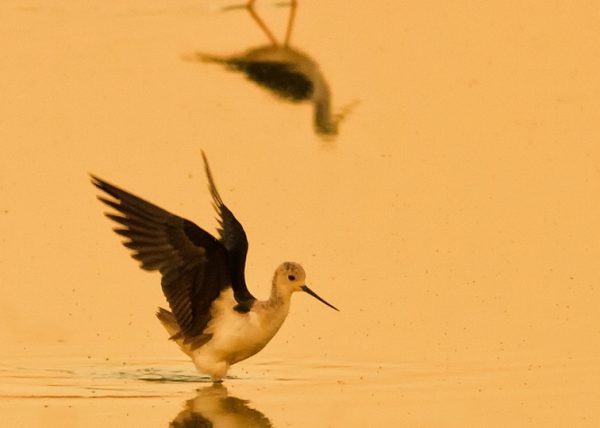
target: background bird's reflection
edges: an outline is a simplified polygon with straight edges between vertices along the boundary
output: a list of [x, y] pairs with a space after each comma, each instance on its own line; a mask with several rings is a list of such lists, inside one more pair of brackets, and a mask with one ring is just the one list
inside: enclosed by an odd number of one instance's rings
[[234, 397], [229, 395], [227, 390], [222, 384], [214, 384], [198, 390], [196, 397], [187, 401], [184, 408], [175, 418], [170, 424], [170, 428], [175, 428], [234, 427], [267, 428], [273, 426], [268, 418], [259, 411], [248, 406], [249, 401]]
[[223, 65], [227, 70], [244, 73], [249, 80], [268, 90], [280, 99], [295, 103], [308, 102], [313, 103], [313, 124], [315, 132], [319, 135], [325, 137], [335, 136], [338, 132], [338, 124], [350, 110], [350, 106], [335, 114], [332, 112], [330, 88], [317, 63], [305, 53], [291, 46], [290, 41], [295, 19], [297, 6], [295, 0], [289, 5], [290, 11], [286, 33], [283, 43], [279, 42], [268, 27], [255, 11], [251, 1], [245, 8], [254, 21], [261, 29], [269, 40], [269, 44], [250, 48], [239, 54], [225, 56], [202, 53], [196, 53], [193, 58], [198, 61], [219, 64]]

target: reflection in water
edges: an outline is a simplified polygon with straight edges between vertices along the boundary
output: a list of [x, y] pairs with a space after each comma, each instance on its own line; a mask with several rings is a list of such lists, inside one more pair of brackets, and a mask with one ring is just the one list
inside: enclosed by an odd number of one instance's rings
[[170, 424], [171, 428], [229, 427], [234, 428], [248, 427], [263, 428], [272, 427], [270, 420], [260, 412], [248, 406], [248, 401], [244, 400], [228, 395], [227, 389], [222, 384], [215, 384], [198, 390], [196, 397], [186, 402], [185, 407]]
[[292, 47], [289, 43], [295, 18], [296, 2], [290, 3], [290, 13], [285, 38], [283, 44], [278, 43], [275, 37], [253, 8], [252, 2], [248, 4], [247, 9], [251, 16], [270, 40], [270, 44], [249, 49], [243, 53], [230, 56], [220, 56], [197, 53], [194, 59], [201, 61], [222, 64], [229, 70], [245, 73], [248, 79], [267, 89], [280, 98], [292, 102], [311, 101], [314, 107], [313, 122], [315, 132], [322, 136], [335, 136], [338, 131], [338, 124], [351, 108], [334, 115], [331, 110], [331, 96], [329, 87], [316, 62], [304, 53]]

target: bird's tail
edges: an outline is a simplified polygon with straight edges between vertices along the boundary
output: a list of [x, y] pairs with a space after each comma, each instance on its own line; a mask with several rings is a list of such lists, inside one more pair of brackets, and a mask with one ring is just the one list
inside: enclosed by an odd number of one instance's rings
[[170, 335], [169, 339], [175, 341], [182, 351], [191, 357], [194, 350], [198, 349], [206, 343], [212, 338], [212, 334], [201, 334], [191, 337], [186, 337], [182, 334], [181, 330], [173, 313], [163, 308], [159, 307], [156, 316]]
[[170, 339], [176, 342], [183, 352], [189, 355], [191, 351], [188, 346], [185, 346], [181, 332], [181, 330], [172, 312], [169, 311], [159, 306], [156, 316], [165, 328], [170, 335]]
[[226, 64], [229, 58], [215, 55], [206, 54], [199, 52], [193, 53], [188, 53], [181, 55], [181, 59], [185, 61], [194, 62], [200, 62], [213, 63]]

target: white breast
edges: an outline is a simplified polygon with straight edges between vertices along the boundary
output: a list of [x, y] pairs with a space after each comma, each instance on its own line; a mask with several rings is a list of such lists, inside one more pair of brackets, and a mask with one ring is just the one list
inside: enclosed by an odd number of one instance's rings
[[214, 335], [210, 341], [196, 351], [200, 354], [215, 360], [225, 361], [230, 365], [250, 357], [262, 349], [271, 339], [280, 328], [287, 315], [289, 308], [289, 304], [282, 304], [276, 307], [266, 305], [262, 302], [256, 302], [249, 313], [239, 313], [233, 309], [237, 303], [234, 298], [232, 289], [228, 288], [221, 293], [211, 306], [211, 313], [212, 317], [204, 332]]

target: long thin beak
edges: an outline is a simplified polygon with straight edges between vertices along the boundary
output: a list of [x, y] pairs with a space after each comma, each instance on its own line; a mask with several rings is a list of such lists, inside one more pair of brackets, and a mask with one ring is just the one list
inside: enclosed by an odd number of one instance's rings
[[332, 308], [337, 311], [339, 311], [340, 310], [326, 301], [319, 296], [307, 286], [305, 285], [304, 284], [301, 288], [303, 291], [310, 295], [314, 297], [326, 305]]

